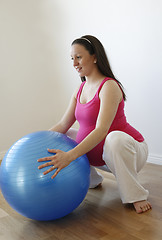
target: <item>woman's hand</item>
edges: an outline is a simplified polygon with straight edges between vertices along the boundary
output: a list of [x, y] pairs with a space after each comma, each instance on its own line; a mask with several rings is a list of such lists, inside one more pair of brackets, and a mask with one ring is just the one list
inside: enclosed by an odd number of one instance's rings
[[54, 155], [49, 157], [45, 157], [37, 160], [39, 162], [49, 161], [39, 166], [38, 169], [41, 169], [48, 166], [52, 166], [50, 168], [43, 173], [45, 175], [54, 170], [55, 169], [56, 169], [55, 173], [51, 176], [52, 179], [56, 177], [56, 176], [60, 171], [60, 170], [64, 168], [70, 164], [72, 160], [71, 160], [68, 152], [64, 152], [64, 151], [52, 149], [48, 149], [48, 152], [56, 154]]

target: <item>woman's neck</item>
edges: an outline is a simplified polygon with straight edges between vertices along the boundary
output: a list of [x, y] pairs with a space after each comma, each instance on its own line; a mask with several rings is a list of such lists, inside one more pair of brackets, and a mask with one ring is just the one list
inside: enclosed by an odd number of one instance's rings
[[86, 76], [86, 82], [89, 84], [95, 84], [102, 81], [105, 77], [102, 73], [98, 72], [93, 72], [95, 73], [90, 74], [92, 75]]

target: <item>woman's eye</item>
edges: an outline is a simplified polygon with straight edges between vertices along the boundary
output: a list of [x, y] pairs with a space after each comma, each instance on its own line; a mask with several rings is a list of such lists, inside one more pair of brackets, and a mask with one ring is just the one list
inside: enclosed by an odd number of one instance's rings
[[77, 59], [81, 59], [81, 56], [76, 56], [75, 58], [71, 57], [71, 60]]

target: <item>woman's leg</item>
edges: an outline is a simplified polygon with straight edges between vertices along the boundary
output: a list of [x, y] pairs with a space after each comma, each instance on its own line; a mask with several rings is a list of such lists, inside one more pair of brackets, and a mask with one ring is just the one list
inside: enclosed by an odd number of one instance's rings
[[70, 128], [66, 133], [67, 136], [74, 140], [76, 140], [76, 138], [78, 130], [74, 128]]
[[[148, 150], [147, 145], [145, 142], [140, 143], [133, 139], [132, 137], [125, 133], [120, 131], [116, 131], [109, 133], [105, 141], [103, 152], [103, 159], [108, 167], [111, 171], [116, 177], [121, 199], [123, 203], [133, 203], [135, 207], [137, 212], [145, 211], [151, 208], [151, 206], [147, 201], [148, 194], [149, 194], [147, 190], [142, 187], [137, 178], [137, 174], [145, 164], [147, 159], [148, 154]], [[141, 208], [143, 205], [143, 211]]]
[[104, 178], [103, 178], [102, 174], [99, 173], [94, 166], [90, 166], [90, 184], [89, 188], [95, 188], [100, 185], [103, 181]]

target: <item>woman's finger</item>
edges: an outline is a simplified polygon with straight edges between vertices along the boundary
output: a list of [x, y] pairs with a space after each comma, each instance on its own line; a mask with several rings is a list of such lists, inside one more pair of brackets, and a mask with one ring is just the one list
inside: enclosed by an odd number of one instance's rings
[[38, 165], [38, 169], [43, 169], [41, 168], [47, 167], [53, 165], [51, 162], [52, 161], [45, 163], [39, 166]]
[[55, 168], [55, 166], [50, 167], [49, 169], [42, 173], [45, 175], [54, 170]]
[[54, 174], [53, 174], [51, 178], [54, 179], [60, 171], [62, 169], [57, 169]]
[[47, 148], [48, 152], [53, 153], [57, 153], [57, 150], [55, 149], [48, 149]]
[[43, 157], [45, 158], [41, 158], [36, 161], [40, 162], [47, 161], [51, 160], [52, 157]]
[[[44, 157], [37, 160], [39, 162], [48, 161], [53, 160], [54, 155], [48, 157]], [[48, 149], [47, 148], [48, 152], [52, 153], [56, 153], [58, 151], [54, 149]]]

